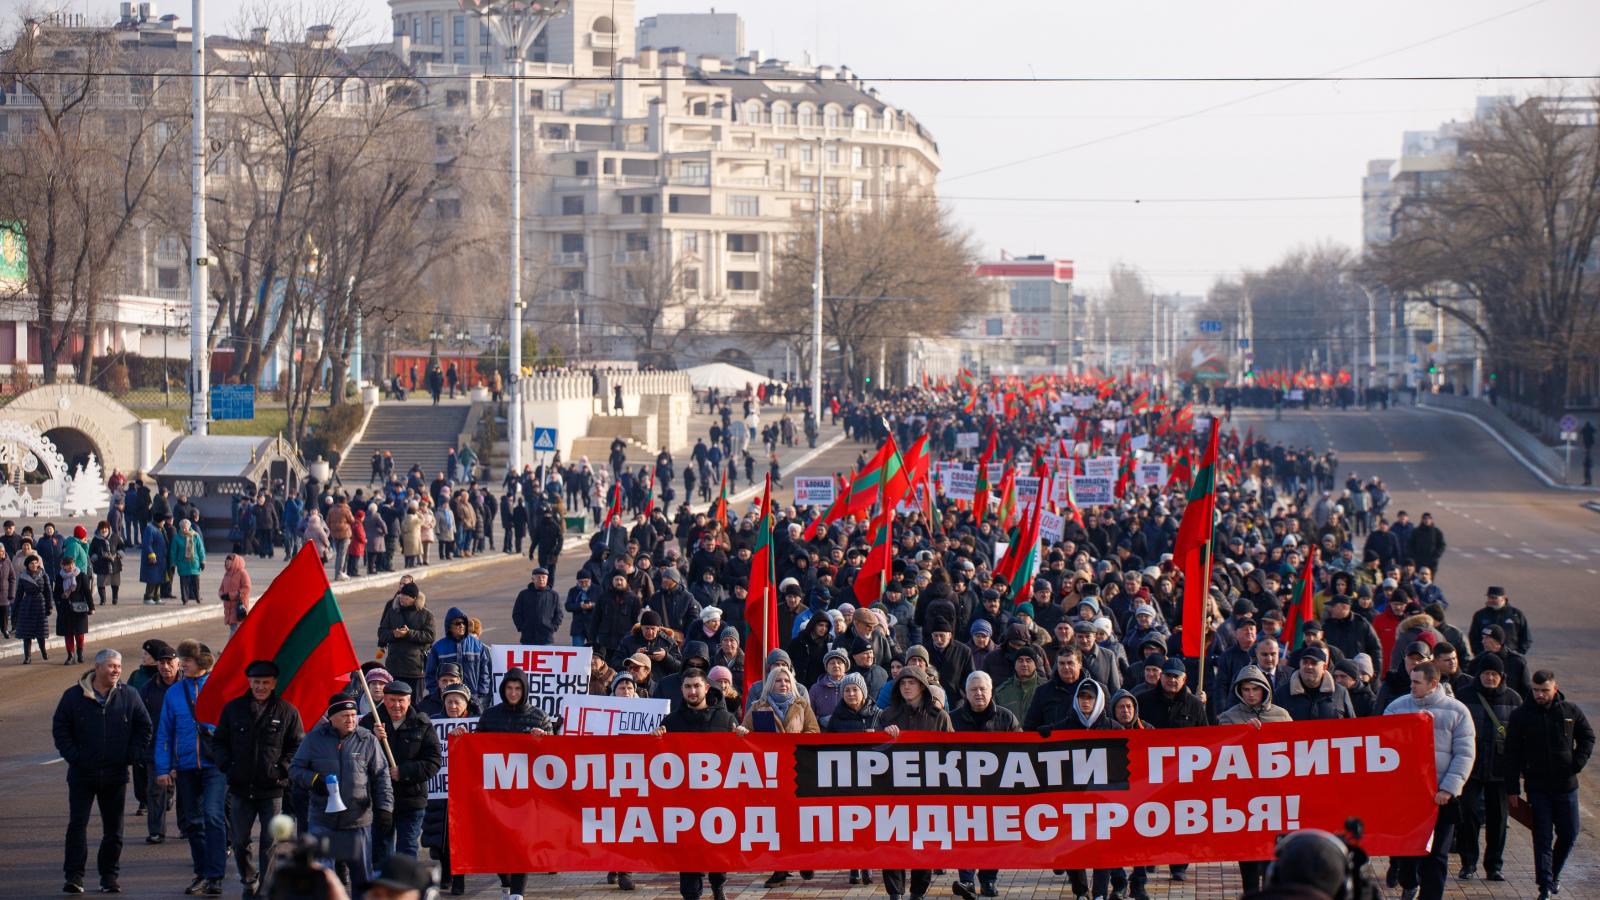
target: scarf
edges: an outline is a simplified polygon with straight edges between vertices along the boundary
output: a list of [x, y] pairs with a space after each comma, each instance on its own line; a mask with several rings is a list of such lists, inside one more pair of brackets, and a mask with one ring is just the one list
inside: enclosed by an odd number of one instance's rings
[[782, 721], [786, 721], [789, 709], [797, 696], [792, 690], [789, 694], [782, 694], [772, 693], [765, 696], [780, 720], [780, 726]]

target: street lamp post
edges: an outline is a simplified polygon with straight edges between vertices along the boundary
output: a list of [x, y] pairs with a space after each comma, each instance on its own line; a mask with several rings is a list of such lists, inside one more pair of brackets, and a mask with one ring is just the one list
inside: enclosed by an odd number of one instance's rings
[[521, 139], [524, 92], [520, 79], [524, 53], [551, 19], [568, 13], [568, 0], [459, 0], [461, 7], [484, 21], [497, 42], [505, 49], [507, 65], [512, 74], [512, 104], [510, 154], [510, 290], [508, 306], [508, 342], [509, 396], [507, 426], [509, 452], [508, 467], [513, 473], [522, 469], [521, 444], [523, 435], [522, 400], [520, 389], [522, 334], [521, 309]]
[[204, 322], [209, 263], [205, 209], [206, 124], [206, 48], [203, 21], [204, 0], [192, 0], [191, 129], [191, 163], [190, 342], [190, 433], [196, 435], [208, 435], [208, 391], [209, 373]]
[[824, 190], [826, 174], [826, 146], [830, 139], [820, 136], [817, 140], [817, 173], [815, 196], [816, 216], [814, 240], [815, 245], [813, 290], [812, 353], [810, 379], [811, 383], [809, 413], [812, 420], [820, 427], [820, 417], [822, 394], [822, 310], [824, 278], [824, 221]]

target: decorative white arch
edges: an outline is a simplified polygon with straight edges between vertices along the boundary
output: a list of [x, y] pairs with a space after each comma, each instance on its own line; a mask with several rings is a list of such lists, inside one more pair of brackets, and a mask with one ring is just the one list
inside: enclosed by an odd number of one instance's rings
[[[0, 419], [0, 464], [9, 476], [0, 486], [0, 516], [28, 516], [59, 515], [71, 482], [71, 474], [64, 458], [52, 442], [37, 427], [10, 419]], [[47, 478], [39, 488], [39, 495], [35, 498], [24, 485], [24, 477], [41, 469], [45, 471]]]

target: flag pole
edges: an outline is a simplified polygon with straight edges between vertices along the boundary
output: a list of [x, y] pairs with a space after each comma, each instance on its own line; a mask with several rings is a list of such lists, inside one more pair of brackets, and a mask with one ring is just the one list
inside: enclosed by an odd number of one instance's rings
[[[360, 672], [355, 674], [361, 686], [362, 691], [373, 711], [375, 724], [381, 724], [382, 720], [380, 711], [381, 707], [375, 701], [365, 678]], [[383, 737], [380, 741], [391, 770], [397, 768], [397, 763], [387, 738]]]

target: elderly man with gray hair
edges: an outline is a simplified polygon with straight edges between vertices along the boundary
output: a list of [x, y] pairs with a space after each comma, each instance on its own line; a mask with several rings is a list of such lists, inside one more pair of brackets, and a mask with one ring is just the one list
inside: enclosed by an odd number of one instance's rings
[[67, 765], [69, 819], [65, 844], [63, 893], [82, 894], [87, 857], [87, 828], [92, 806], [98, 805], [102, 822], [102, 837], [96, 862], [103, 892], [120, 893], [118, 879], [125, 805], [130, 766], [142, 758], [151, 739], [153, 723], [138, 693], [121, 682], [122, 655], [114, 649], [104, 649], [96, 653], [94, 667], [64, 692], [54, 713], [52, 725], [54, 744]]
[[[1005, 707], [993, 702], [993, 680], [986, 671], [973, 671], [966, 677], [964, 696], [950, 713], [953, 729], [958, 732], [1015, 732], [1020, 730], [1020, 724], [1015, 714]], [[960, 870], [952, 889], [956, 896], [972, 899], [978, 896], [997, 897], [998, 870]]]

